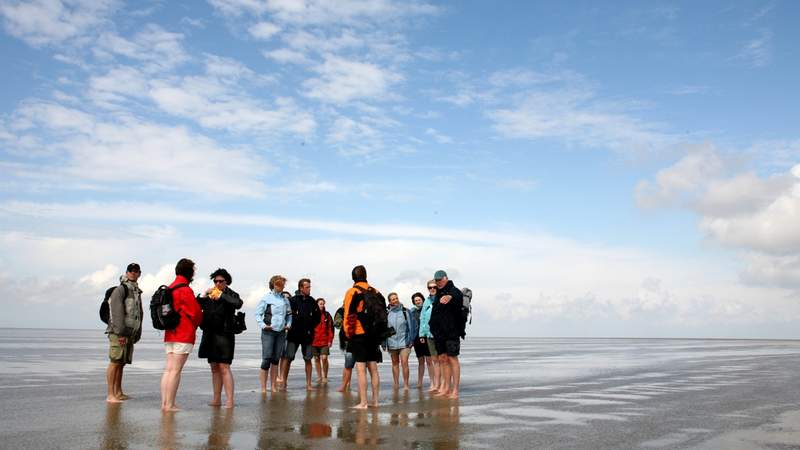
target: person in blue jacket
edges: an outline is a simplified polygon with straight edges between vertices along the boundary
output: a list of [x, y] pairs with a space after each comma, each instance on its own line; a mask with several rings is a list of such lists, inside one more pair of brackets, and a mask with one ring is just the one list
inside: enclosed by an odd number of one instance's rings
[[392, 362], [393, 385], [394, 389], [399, 389], [399, 373], [402, 365], [404, 386], [404, 390], [409, 390], [409, 367], [408, 363], [409, 355], [418, 331], [417, 323], [412, 313], [400, 303], [397, 293], [391, 292], [388, 297], [388, 326], [394, 328], [395, 334], [387, 338], [383, 346], [389, 352]]
[[270, 379], [271, 392], [277, 392], [278, 365], [285, 348], [286, 332], [292, 327], [292, 319], [290, 303], [282, 294], [287, 279], [280, 275], [275, 275], [269, 281], [269, 291], [259, 302], [256, 309], [255, 316], [258, 328], [261, 332], [262, 356], [261, 370], [259, 375], [262, 393], [267, 393], [267, 375]]

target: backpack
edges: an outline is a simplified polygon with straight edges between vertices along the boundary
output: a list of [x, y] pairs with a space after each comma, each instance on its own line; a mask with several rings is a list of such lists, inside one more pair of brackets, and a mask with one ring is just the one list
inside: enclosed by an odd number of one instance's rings
[[[367, 336], [378, 341], [382, 341], [396, 333], [393, 327], [388, 327], [388, 319], [387, 308], [385, 299], [381, 293], [371, 287], [365, 289], [359, 286], [354, 286], [359, 292], [353, 295], [348, 312], [347, 321], [348, 328], [354, 330], [356, 320], [360, 323]], [[363, 303], [362, 311], [358, 312], [358, 306]]]
[[267, 304], [267, 305], [263, 314], [263, 320], [264, 324], [271, 327], [272, 316], [271, 304]]
[[173, 291], [182, 287], [188, 287], [188, 284], [180, 283], [171, 288], [164, 285], [160, 286], [152, 296], [150, 304], [150, 313], [154, 330], [172, 330], [176, 328], [180, 319], [179, 313], [174, 309], [173, 300]]
[[108, 324], [110, 319], [110, 306], [108, 302], [110, 297], [113, 293], [116, 288], [120, 286], [124, 289], [124, 293], [123, 302], [125, 298], [126, 299], [129, 293], [128, 288], [124, 283], [120, 283], [120, 285], [110, 287], [106, 290], [104, 298], [100, 306], [99, 312], [100, 318], [103, 323]]
[[470, 288], [464, 287], [462, 290], [463, 299], [462, 310], [462, 320], [465, 326], [467, 323], [471, 324], [472, 316], [471, 299], [472, 301], [472, 292]]

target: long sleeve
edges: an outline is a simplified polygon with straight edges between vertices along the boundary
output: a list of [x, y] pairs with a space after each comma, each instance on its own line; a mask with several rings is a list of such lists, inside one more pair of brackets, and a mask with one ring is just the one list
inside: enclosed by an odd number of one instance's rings
[[119, 336], [130, 336], [133, 331], [131, 328], [125, 326], [125, 288], [121, 285], [115, 288], [108, 300], [109, 304], [109, 310], [110, 314], [109, 319], [109, 324], [113, 333]]
[[267, 301], [266, 303], [266, 298], [262, 298], [259, 302], [256, 308], [255, 313], [255, 319], [257, 324], [258, 330], [262, 330], [266, 325], [263, 320], [263, 316], [266, 309]]

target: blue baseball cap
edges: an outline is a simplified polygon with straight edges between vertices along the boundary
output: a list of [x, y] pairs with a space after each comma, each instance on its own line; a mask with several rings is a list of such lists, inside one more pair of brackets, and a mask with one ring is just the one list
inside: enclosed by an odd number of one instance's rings
[[434, 275], [434, 280], [439, 280], [447, 277], [447, 273], [443, 270], [437, 270]]

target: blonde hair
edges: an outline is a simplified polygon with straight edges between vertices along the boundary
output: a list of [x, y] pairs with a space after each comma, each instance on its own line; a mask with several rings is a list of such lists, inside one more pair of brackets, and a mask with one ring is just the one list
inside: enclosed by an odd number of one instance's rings
[[270, 278], [270, 279], [268, 283], [269, 285], [269, 289], [273, 291], [276, 282], [283, 279], [284, 285], [287, 279], [281, 275], [275, 275]]

